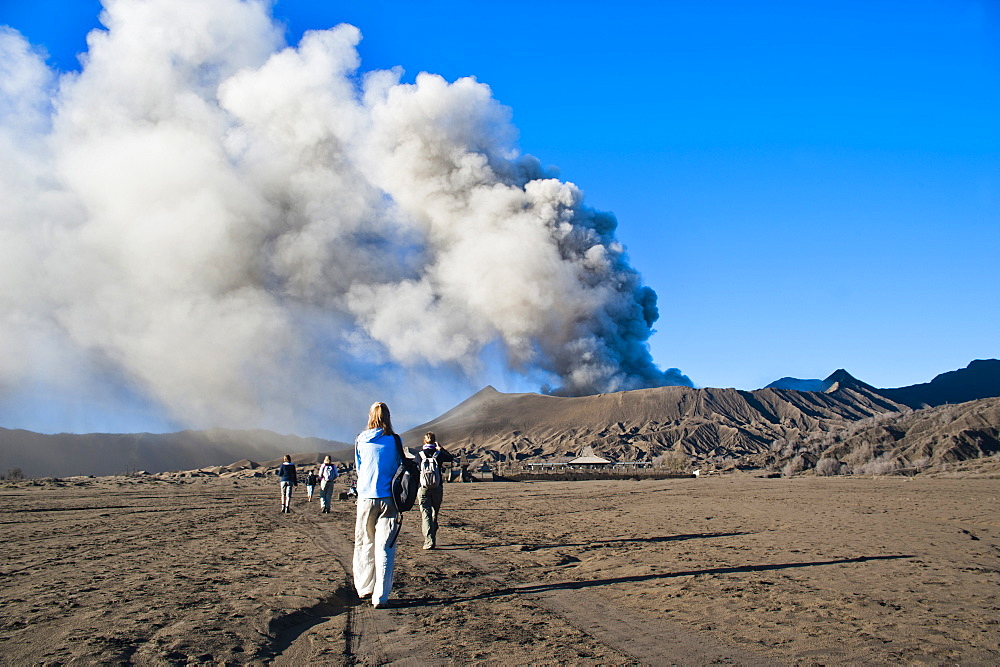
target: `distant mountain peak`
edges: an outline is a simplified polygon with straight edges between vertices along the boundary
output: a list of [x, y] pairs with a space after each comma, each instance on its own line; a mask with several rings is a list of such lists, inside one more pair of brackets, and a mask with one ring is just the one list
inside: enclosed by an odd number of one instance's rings
[[853, 376], [847, 371], [841, 368], [835, 371], [823, 380], [813, 379], [802, 379], [786, 377], [769, 384], [766, 388], [783, 389], [789, 389], [801, 391], [823, 392], [827, 393], [848, 388], [873, 390], [874, 388]]
[[849, 372], [842, 368], [836, 370], [825, 379], [826, 382], [844, 382], [857, 381]]
[[864, 389], [874, 391], [875, 388], [862, 381], [857, 379], [844, 369], [839, 369], [826, 378], [824, 382], [828, 384], [827, 392], [834, 391], [838, 389], [850, 388], [855, 389]]

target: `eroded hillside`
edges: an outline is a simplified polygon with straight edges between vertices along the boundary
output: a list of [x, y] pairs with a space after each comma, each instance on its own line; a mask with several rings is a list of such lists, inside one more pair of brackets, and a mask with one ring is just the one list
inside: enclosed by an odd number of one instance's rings
[[906, 406], [892, 402], [859, 382], [857, 386], [848, 383], [821, 393], [774, 389], [750, 390], [668, 387], [575, 398], [563, 398], [533, 394], [501, 394], [490, 386], [442, 416], [405, 433], [406, 441], [415, 443], [424, 431], [434, 431], [450, 450], [500, 461], [524, 460], [575, 455], [588, 444], [600, 455], [620, 461], [649, 460], [668, 450], [681, 451], [696, 460], [745, 458], [771, 451], [776, 440], [799, 440], [812, 433], [833, 432], [859, 420], [887, 413], [900, 414], [911, 411]]

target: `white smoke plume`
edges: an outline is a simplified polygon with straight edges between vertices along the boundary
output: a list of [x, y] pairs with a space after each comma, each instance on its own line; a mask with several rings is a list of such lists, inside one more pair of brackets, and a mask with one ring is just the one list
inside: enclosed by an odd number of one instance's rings
[[499, 350], [511, 369], [557, 386], [556, 393], [583, 394], [690, 382], [675, 369], [663, 373], [652, 363], [646, 342], [657, 314], [655, 295], [630, 266], [615, 236], [615, 218], [584, 206], [579, 189], [547, 175], [534, 158], [519, 155], [509, 110], [493, 99], [489, 87], [469, 77], [451, 83], [427, 73], [404, 85], [399, 71], [360, 72], [358, 28], [348, 25], [306, 33], [297, 47], [287, 47], [264, 2], [232, 0], [106, 0], [101, 29], [90, 34], [81, 72], [57, 76], [15, 29], [0, 29], [0, 323], [0, 388], [11, 394], [31, 383], [85, 386], [87, 376], [115, 377], [186, 425], [264, 425], [302, 431], [326, 420], [331, 406], [360, 410], [404, 381], [398, 369], [444, 369], [475, 376], [485, 350]]

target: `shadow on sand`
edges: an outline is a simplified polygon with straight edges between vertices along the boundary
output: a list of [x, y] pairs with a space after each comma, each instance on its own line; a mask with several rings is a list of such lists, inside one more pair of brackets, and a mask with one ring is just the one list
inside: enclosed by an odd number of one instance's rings
[[751, 534], [747, 532], [731, 532], [727, 533], [703, 533], [637, 538], [622, 538], [590, 541], [583, 543], [575, 543], [563, 542], [547, 544], [543, 543], [537, 544], [522, 542], [500, 543], [454, 543], [436, 548], [442, 551], [453, 550], [520, 547], [520, 551], [533, 551], [545, 549], [618, 545], [633, 543], [649, 544], [698, 539], [739, 536]]
[[846, 564], [858, 564], [872, 561], [906, 559], [916, 557], [912, 555], [885, 555], [881, 556], [865, 556], [834, 560], [791, 563], [782, 563], [699, 569], [658, 574], [640, 575], [582, 581], [570, 581], [539, 584], [521, 584], [502, 588], [470, 596], [454, 596], [442, 598], [422, 598], [400, 599], [394, 601], [399, 608], [437, 605], [486, 599], [514, 595], [530, 595], [559, 590], [577, 590], [624, 583], [633, 583], [660, 580], [688, 576], [763, 572], [799, 568]]

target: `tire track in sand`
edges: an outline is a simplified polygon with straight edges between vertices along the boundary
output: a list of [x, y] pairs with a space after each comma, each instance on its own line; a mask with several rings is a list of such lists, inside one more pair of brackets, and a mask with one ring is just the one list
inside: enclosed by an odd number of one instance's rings
[[331, 664], [346, 665], [364, 664], [377, 665], [399, 662], [386, 650], [385, 634], [392, 629], [389, 619], [378, 613], [367, 602], [359, 600], [354, 590], [352, 574], [353, 540], [343, 527], [346, 511], [329, 515], [330, 521], [322, 521], [319, 514], [303, 509], [295, 514], [295, 530], [320, 550], [329, 554], [338, 565], [343, 576], [342, 583], [333, 594], [312, 607], [294, 612], [271, 624], [271, 633], [275, 638], [273, 644], [273, 665]]

